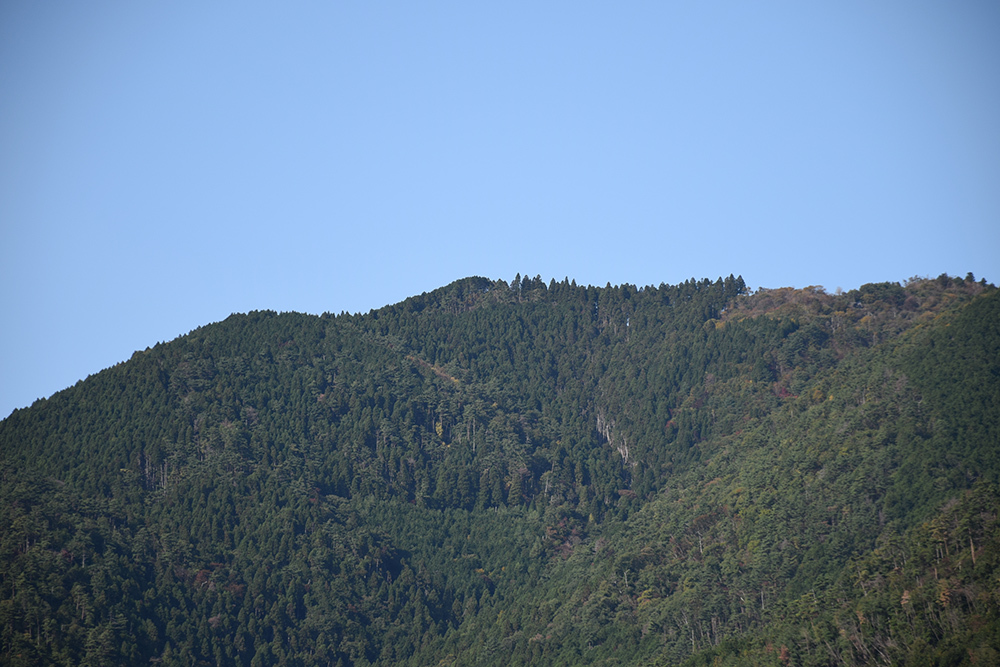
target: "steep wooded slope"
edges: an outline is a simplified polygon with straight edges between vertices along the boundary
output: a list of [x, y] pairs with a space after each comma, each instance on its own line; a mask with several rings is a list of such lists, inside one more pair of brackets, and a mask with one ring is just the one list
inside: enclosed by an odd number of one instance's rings
[[774, 661], [798, 664], [987, 658], [998, 649], [997, 529], [1000, 422], [1000, 296], [991, 286], [959, 278], [876, 284], [839, 296], [813, 289], [747, 291], [733, 276], [672, 286], [593, 288], [526, 278], [507, 283], [473, 277], [363, 316], [256, 313], [235, 316], [144, 352], [0, 422], [0, 490], [5, 530], [0, 548], [0, 652], [11, 664], [131, 664], [156, 659], [166, 664], [645, 663]]

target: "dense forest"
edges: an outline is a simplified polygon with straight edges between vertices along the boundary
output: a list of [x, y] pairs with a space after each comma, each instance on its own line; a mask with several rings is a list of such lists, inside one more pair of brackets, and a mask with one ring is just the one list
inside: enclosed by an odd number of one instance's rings
[[238, 314], [142, 352], [0, 421], [0, 664], [19, 665], [887, 665], [1000, 665], [1000, 290], [970, 275], [873, 284], [835, 295], [818, 288], [749, 290], [739, 276], [656, 286], [588, 286], [518, 276], [511, 281], [469, 278], [366, 314]]

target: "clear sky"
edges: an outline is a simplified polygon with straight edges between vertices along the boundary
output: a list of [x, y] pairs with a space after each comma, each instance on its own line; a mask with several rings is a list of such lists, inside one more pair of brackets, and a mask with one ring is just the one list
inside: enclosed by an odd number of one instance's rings
[[0, 416], [193, 328], [248, 310], [365, 312], [473, 274], [509, 280], [517, 273], [595, 284], [656, 284], [741, 273], [751, 287], [824, 285], [828, 289], [945, 273], [1000, 281], [1000, 2], [599, 2], [11, 2], [0, 7]]

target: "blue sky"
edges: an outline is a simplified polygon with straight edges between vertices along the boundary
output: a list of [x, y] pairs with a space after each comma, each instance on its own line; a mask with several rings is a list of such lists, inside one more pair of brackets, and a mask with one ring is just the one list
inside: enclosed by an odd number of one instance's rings
[[829, 289], [945, 272], [1000, 281], [1000, 4], [957, 2], [451, 3], [5, 2], [0, 15], [0, 416], [59, 390], [144, 348], [241, 311], [365, 312], [472, 274], [509, 280], [517, 273], [595, 284], [655, 284], [741, 273], [751, 287], [823, 285]]

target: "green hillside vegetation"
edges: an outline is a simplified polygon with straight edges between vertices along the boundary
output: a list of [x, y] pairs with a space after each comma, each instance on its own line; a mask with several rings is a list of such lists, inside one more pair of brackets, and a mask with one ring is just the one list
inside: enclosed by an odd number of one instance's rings
[[143, 352], [0, 421], [0, 663], [15, 665], [678, 665], [1000, 664], [1000, 291], [971, 275], [868, 285], [839, 295], [816, 288], [749, 291], [739, 276], [671, 285], [593, 287], [518, 276], [511, 282], [472, 277], [364, 315], [239, 314]]

